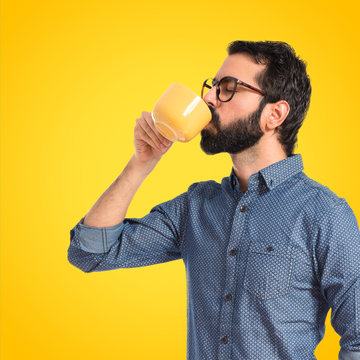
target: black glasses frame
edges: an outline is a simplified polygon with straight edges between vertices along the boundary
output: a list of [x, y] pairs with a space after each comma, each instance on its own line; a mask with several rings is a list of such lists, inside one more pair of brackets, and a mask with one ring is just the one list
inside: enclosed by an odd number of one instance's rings
[[[240, 80], [234, 77], [230, 76], [226, 76], [224, 77], [218, 81], [216, 79], [212, 78], [207, 78], [204, 82], [202, 86], [201, 97], [203, 100], [203, 95], [204, 89], [205, 87], [210, 89], [214, 86], [216, 85], [216, 93], [217, 99], [221, 102], [227, 102], [231, 100], [236, 92], [237, 86], [238, 85], [246, 87], [264, 96], [267, 95], [263, 91]], [[220, 97], [220, 83], [225, 80], [227, 80], [229, 79], [233, 80], [236, 85], [232, 91], [232, 93], [229, 99], [225, 100], [221, 100]], [[207, 83], [208, 80], [211, 80], [212, 86], [209, 86]]]

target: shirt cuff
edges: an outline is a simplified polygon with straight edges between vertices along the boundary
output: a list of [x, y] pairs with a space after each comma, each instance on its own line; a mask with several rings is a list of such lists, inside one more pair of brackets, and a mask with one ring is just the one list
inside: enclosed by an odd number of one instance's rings
[[83, 216], [76, 226], [77, 237], [79, 241], [80, 247], [82, 250], [93, 253], [104, 253], [108, 251], [112, 245], [114, 245], [118, 240], [124, 226], [124, 222], [108, 227], [100, 227], [100, 228], [89, 226], [83, 224], [84, 217]]
[[360, 351], [351, 351], [340, 348], [342, 349], [340, 350], [338, 360], [360, 360]]

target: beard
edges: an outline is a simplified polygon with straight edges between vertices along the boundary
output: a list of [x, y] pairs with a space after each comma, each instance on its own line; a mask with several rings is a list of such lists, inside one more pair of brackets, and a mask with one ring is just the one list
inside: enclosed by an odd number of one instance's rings
[[[201, 130], [201, 140], [200, 145], [202, 149], [206, 154], [211, 155], [223, 152], [234, 154], [245, 150], [255, 145], [264, 134], [259, 125], [262, 111], [265, 105], [261, 103], [258, 108], [258, 109], [245, 118], [239, 118], [233, 123], [221, 130], [219, 116], [213, 108], [209, 107], [212, 114], [212, 119], [210, 122], [210, 128]], [[213, 127], [217, 130], [215, 131], [212, 127]]]

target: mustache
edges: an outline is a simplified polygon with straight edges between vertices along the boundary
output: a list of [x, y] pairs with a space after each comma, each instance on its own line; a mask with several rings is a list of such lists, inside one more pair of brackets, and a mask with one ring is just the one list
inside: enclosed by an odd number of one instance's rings
[[219, 130], [220, 121], [219, 120], [219, 116], [216, 112], [215, 109], [209, 106], [209, 110], [211, 111], [212, 117], [211, 121], [209, 122], [211, 123]]

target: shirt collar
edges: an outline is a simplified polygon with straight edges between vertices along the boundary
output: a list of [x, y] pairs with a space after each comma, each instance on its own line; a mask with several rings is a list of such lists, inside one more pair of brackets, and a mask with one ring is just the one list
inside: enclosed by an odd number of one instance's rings
[[[288, 179], [292, 176], [302, 171], [304, 168], [301, 154], [294, 154], [282, 160], [272, 164], [260, 170], [256, 174], [252, 174], [249, 180], [249, 187], [251, 181], [258, 178], [258, 174], [260, 174], [264, 180], [267, 187], [270, 191], [275, 187]], [[232, 168], [230, 176], [230, 183], [234, 190], [235, 186], [239, 186], [238, 180], [233, 168]]]

